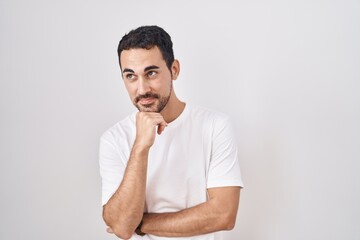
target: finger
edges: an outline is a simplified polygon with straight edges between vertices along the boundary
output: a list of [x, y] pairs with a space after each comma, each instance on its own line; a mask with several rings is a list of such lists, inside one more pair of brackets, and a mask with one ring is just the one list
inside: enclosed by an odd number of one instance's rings
[[168, 125], [166, 122], [163, 122], [159, 124], [157, 129], [157, 133], [160, 135], [165, 129]]
[[158, 125], [157, 130], [158, 135], [161, 135], [162, 131], [163, 132], [165, 128], [166, 127], [162, 125]]

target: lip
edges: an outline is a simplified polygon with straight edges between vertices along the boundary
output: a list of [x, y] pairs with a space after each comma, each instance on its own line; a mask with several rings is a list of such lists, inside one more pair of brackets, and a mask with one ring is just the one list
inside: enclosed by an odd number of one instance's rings
[[149, 97], [151, 98], [142, 98], [139, 102], [141, 103], [139, 104], [146, 105], [151, 104], [157, 99], [153, 98]]

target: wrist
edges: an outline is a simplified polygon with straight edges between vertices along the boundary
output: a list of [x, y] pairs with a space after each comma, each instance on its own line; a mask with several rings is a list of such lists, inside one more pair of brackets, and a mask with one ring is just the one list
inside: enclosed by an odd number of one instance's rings
[[139, 140], [137, 137], [134, 142], [133, 148], [135, 148], [140, 151], [147, 151], [151, 148], [152, 144], [148, 143], [148, 142], [143, 140]]
[[133, 149], [132, 149], [134, 153], [141, 154], [147, 154], [149, 151], [151, 146], [149, 146], [140, 142], [139, 142], [135, 140], [133, 147]]

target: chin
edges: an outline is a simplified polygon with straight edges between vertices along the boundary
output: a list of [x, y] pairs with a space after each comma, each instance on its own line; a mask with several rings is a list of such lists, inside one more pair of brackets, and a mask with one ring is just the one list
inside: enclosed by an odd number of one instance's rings
[[159, 108], [155, 105], [149, 105], [151, 106], [143, 105], [136, 105], [137, 109], [141, 112], [159, 112], [158, 109]]

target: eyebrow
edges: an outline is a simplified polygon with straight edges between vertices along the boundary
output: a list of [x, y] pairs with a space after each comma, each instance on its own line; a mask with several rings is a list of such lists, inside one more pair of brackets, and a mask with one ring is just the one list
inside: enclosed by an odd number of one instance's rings
[[127, 72], [134, 73], [134, 71], [132, 69], [126, 68], [122, 71], [123, 73]]
[[153, 65], [146, 67], [144, 70], [144, 72], [146, 72], [150, 70], [157, 69], [159, 69], [159, 67], [155, 65]]
[[[146, 72], [150, 70], [158, 69], [161, 68], [155, 65], [150, 65], [152, 66], [149, 66], [145, 68], [144, 67], [144, 72]], [[121, 72], [124, 73], [128, 72], [132, 73], [135, 73], [134, 70], [127, 68], [126, 68]]]

